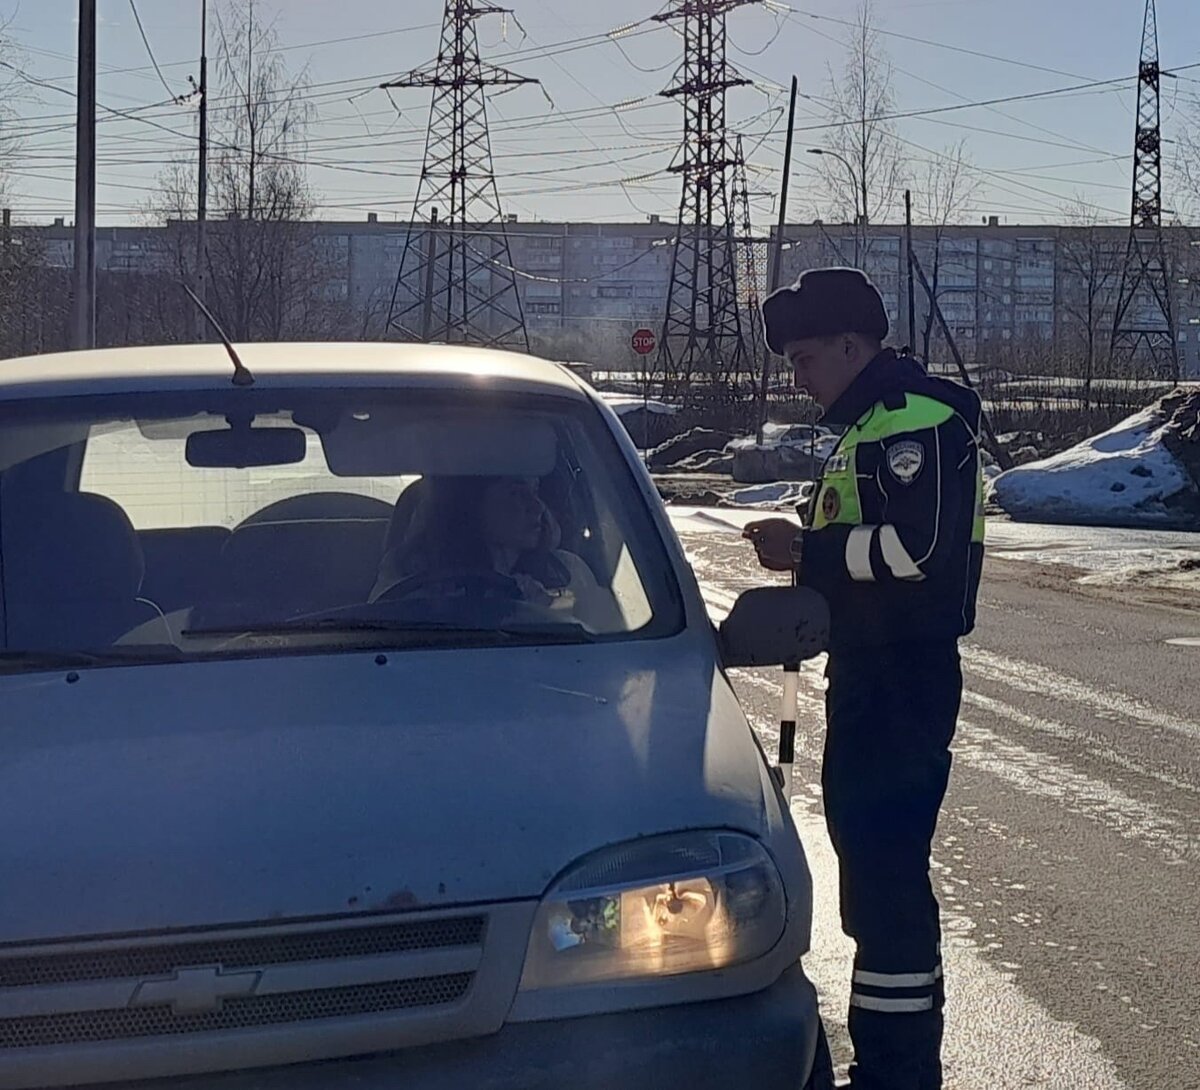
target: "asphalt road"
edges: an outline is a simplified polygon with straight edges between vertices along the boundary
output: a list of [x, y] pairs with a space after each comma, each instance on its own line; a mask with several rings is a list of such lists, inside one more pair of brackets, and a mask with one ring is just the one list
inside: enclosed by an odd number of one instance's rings
[[[1070, 567], [994, 558], [987, 564], [977, 633], [964, 644], [966, 692], [956, 743], [952, 783], [935, 841], [933, 875], [943, 908], [949, 1003], [945, 1057], [949, 1090], [1114, 1088], [1190, 1090], [1200, 1083], [1200, 647], [1167, 643], [1173, 638], [1200, 638], [1200, 600], [1135, 586], [1082, 586]], [[803, 671], [794, 814], [814, 871], [817, 905], [814, 947], [805, 963], [821, 994], [836, 1061], [849, 1057], [845, 1023], [850, 951], [836, 920], [836, 866], [823, 826], [819, 781], [823, 720], [821, 660]], [[765, 581], [736, 535], [680, 533], [714, 614], [726, 611], [738, 591]], [[738, 672], [736, 686], [769, 751], [774, 750], [780, 686], [774, 672]]]

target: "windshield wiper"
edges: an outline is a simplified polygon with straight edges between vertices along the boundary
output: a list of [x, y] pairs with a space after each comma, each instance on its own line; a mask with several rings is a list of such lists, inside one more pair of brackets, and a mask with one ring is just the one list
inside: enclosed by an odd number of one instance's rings
[[187, 656], [177, 648], [147, 647], [130, 646], [93, 651], [0, 650], [0, 674], [11, 673], [84, 669], [122, 665], [157, 664], [187, 661]]
[[371, 634], [406, 637], [405, 644], [431, 642], [440, 643], [461, 640], [508, 643], [527, 642], [579, 643], [594, 642], [594, 637], [587, 629], [576, 623], [540, 626], [504, 625], [493, 627], [473, 627], [434, 622], [400, 622], [378, 621], [350, 618], [322, 618], [309, 621], [304, 620], [238, 627], [184, 630], [184, 637], [218, 637], [327, 634]]

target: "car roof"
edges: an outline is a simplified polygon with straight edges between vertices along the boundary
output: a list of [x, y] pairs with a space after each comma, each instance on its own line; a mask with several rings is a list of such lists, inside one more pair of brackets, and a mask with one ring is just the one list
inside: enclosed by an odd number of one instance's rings
[[[512, 352], [466, 346], [383, 343], [255, 343], [235, 346], [241, 360], [262, 386], [404, 386], [442, 388], [492, 388], [509, 392], [553, 394], [586, 399], [585, 387], [567, 368], [539, 358]], [[226, 349], [218, 343], [105, 349], [24, 357], [0, 361], [0, 400], [165, 390], [225, 388], [232, 383], [233, 367]]]

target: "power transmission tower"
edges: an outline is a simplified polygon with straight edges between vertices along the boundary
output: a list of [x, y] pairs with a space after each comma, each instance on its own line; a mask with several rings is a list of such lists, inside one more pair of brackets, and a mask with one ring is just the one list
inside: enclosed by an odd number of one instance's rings
[[684, 112], [684, 133], [680, 159], [669, 169], [682, 175], [683, 185], [667, 308], [658, 361], [666, 385], [673, 383], [687, 395], [694, 377], [700, 376], [714, 384], [742, 370], [746, 352], [738, 303], [737, 268], [729, 200], [729, 175], [735, 164], [726, 133], [726, 98], [728, 90], [749, 84], [728, 65], [726, 54], [728, 12], [759, 0], [681, 0], [652, 18], [661, 23], [681, 22], [685, 55], [674, 84], [662, 94], [682, 101]]
[[480, 57], [476, 23], [483, 15], [508, 14], [508, 9], [466, 0], [447, 0], [437, 61], [382, 86], [386, 88], [433, 88], [433, 96], [422, 172], [389, 313], [388, 332], [409, 340], [466, 343], [528, 351], [529, 342], [493, 166], [484, 90], [496, 87], [510, 88], [538, 82], [485, 62]]
[[1169, 268], [1162, 229], [1162, 158], [1160, 116], [1160, 75], [1155, 0], [1146, 0], [1138, 84], [1138, 100], [1135, 141], [1131, 225], [1115, 316], [1111, 347], [1114, 357], [1131, 361], [1148, 356], [1155, 368], [1179, 379], [1179, 364]]
[[748, 187], [747, 169], [742, 136], [737, 136], [731, 194], [731, 202], [740, 222], [740, 237], [738, 244], [741, 254], [742, 289], [739, 301], [744, 301], [748, 317], [745, 359], [752, 389], [766, 352], [765, 339], [763, 334], [761, 308], [762, 287], [761, 274], [766, 266], [759, 261], [758, 242], [754, 236], [751, 208], [751, 194]]

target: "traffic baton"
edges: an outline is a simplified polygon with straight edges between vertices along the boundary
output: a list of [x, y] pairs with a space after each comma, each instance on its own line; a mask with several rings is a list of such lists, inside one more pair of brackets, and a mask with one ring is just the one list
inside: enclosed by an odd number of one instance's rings
[[779, 750], [778, 763], [783, 779], [782, 787], [785, 800], [789, 802], [792, 796], [793, 776], [798, 709], [798, 694], [800, 669], [799, 664], [784, 666], [784, 677], [782, 703], [780, 717]]
[[[798, 700], [800, 667], [798, 663], [784, 665], [784, 679], [780, 719], [779, 753], [778, 762], [783, 778], [783, 791], [785, 800], [790, 804], [792, 793], [798, 711]], [[798, 586], [797, 573], [792, 571], [792, 587]]]

